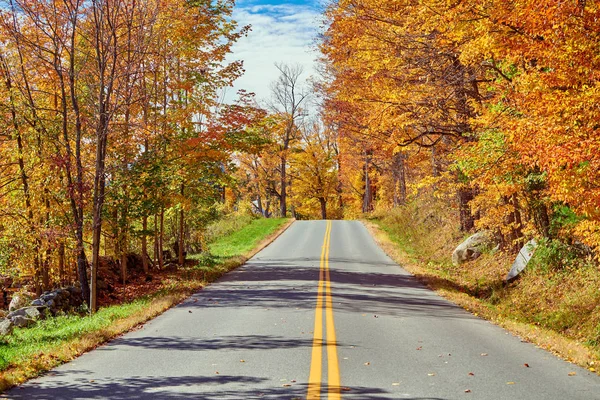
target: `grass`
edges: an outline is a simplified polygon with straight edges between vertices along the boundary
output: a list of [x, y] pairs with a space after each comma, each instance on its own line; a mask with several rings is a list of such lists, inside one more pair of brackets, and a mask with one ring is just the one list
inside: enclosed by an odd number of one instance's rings
[[216, 255], [216, 259], [212, 266], [180, 269], [176, 274], [167, 278], [159, 291], [147, 295], [128, 303], [102, 308], [93, 315], [64, 315], [38, 322], [35, 326], [27, 329], [15, 329], [13, 334], [0, 340], [0, 392], [5, 390], [50, 369], [100, 345], [105, 342], [134, 328], [160, 314], [219, 277], [242, 264], [253, 255], [271, 242], [293, 222], [288, 219], [265, 220], [256, 218], [237, 231], [231, 231], [218, 237], [210, 244]]
[[503, 281], [516, 255], [490, 250], [474, 261], [458, 267], [451, 264], [451, 252], [465, 237], [458, 231], [455, 213], [434, 201], [420, 201], [397, 210], [374, 216], [365, 223], [383, 249], [401, 265], [422, 281], [445, 297], [475, 314], [506, 328], [525, 339], [570, 361], [594, 371], [600, 366], [600, 278], [597, 264], [582, 263], [566, 268], [555, 268], [544, 260], [537, 260], [516, 282], [506, 285]]
[[289, 219], [281, 218], [263, 218], [253, 220], [240, 229], [209, 244], [209, 252], [216, 257], [225, 258], [233, 257], [245, 254], [255, 248], [264, 237], [274, 232], [284, 224]]

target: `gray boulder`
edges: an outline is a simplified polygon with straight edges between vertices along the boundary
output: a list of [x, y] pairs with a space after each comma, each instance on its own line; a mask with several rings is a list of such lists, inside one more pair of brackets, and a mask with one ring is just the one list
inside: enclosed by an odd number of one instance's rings
[[13, 324], [11, 320], [9, 319], [3, 319], [1, 320], [0, 321], [0, 336], [6, 336], [11, 334], [13, 330]]
[[493, 244], [493, 238], [489, 231], [480, 231], [468, 238], [455, 249], [452, 255], [452, 261], [455, 266], [458, 266], [466, 262], [474, 260], [478, 258], [485, 247], [487, 247]]
[[28, 327], [34, 324], [35, 324], [35, 320], [26, 317], [24, 316], [18, 315], [11, 318], [12, 324], [17, 327]]
[[26, 307], [25, 310], [25, 316], [34, 320], [37, 320], [42, 319], [46, 317], [47, 308], [45, 307], [37, 307], [31, 306], [33, 307]]
[[9, 305], [9, 312], [22, 308], [28, 305], [29, 304], [29, 300], [25, 295], [21, 294], [18, 294], [14, 295]]
[[31, 302], [32, 307], [33, 306], [44, 306], [45, 304], [45, 302], [41, 299], [36, 299]]
[[505, 279], [506, 282], [510, 282], [517, 278], [520, 274], [527, 266], [529, 262], [533, 256], [538, 246], [537, 240], [532, 239], [522, 247]]
[[39, 298], [45, 302], [56, 299], [57, 295], [58, 294], [54, 292], [51, 292], [44, 294]]
[[27, 307], [24, 307], [20, 309], [14, 311], [10, 313], [7, 317], [11, 319], [17, 316], [23, 316], [35, 320], [42, 319], [46, 316], [47, 308], [43, 306], [31, 306]]

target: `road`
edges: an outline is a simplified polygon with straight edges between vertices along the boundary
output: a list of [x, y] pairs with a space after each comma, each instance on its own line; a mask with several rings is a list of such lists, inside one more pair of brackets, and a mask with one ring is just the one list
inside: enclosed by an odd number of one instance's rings
[[11, 399], [220, 399], [487, 399], [600, 399], [600, 377], [559, 359], [448, 302], [423, 286], [386, 256], [377, 246], [362, 224], [355, 221], [297, 221], [272, 244], [243, 266], [137, 330], [122, 337], [6, 394]]

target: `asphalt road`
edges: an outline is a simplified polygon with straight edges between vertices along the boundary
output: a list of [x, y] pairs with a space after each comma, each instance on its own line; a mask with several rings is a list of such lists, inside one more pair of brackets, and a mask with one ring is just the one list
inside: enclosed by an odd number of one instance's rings
[[557, 358], [446, 301], [421, 285], [382, 253], [360, 222], [342, 221], [295, 222], [283, 235], [244, 266], [137, 330], [122, 337], [6, 394], [7, 398], [32, 400], [45, 399], [332, 399], [600, 399], [600, 377]]

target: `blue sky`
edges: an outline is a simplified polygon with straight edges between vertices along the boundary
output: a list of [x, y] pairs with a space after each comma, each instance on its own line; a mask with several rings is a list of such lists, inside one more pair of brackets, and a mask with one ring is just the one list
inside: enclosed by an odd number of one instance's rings
[[227, 91], [226, 100], [231, 101], [235, 96], [235, 92], [242, 88], [257, 94], [257, 98], [265, 100], [270, 96], [270, 83], [279, 75], [273, 63], [278, 62], [303, 65], [305, 72], [305, 79], [314, 74], [314, 60], [318, 55], [315, 49], [315, 39], [322, 21], [322, 0], [307, 1], [293, 0], [282, 1], [268, 0], [238, 0], [233, 16], [240, 26], [251, 25], [252, 29], [247, 38], [242, 38], [234, 46], [229, 60], [243, 60], [246, 73], [237, 82], [234, 88]]

